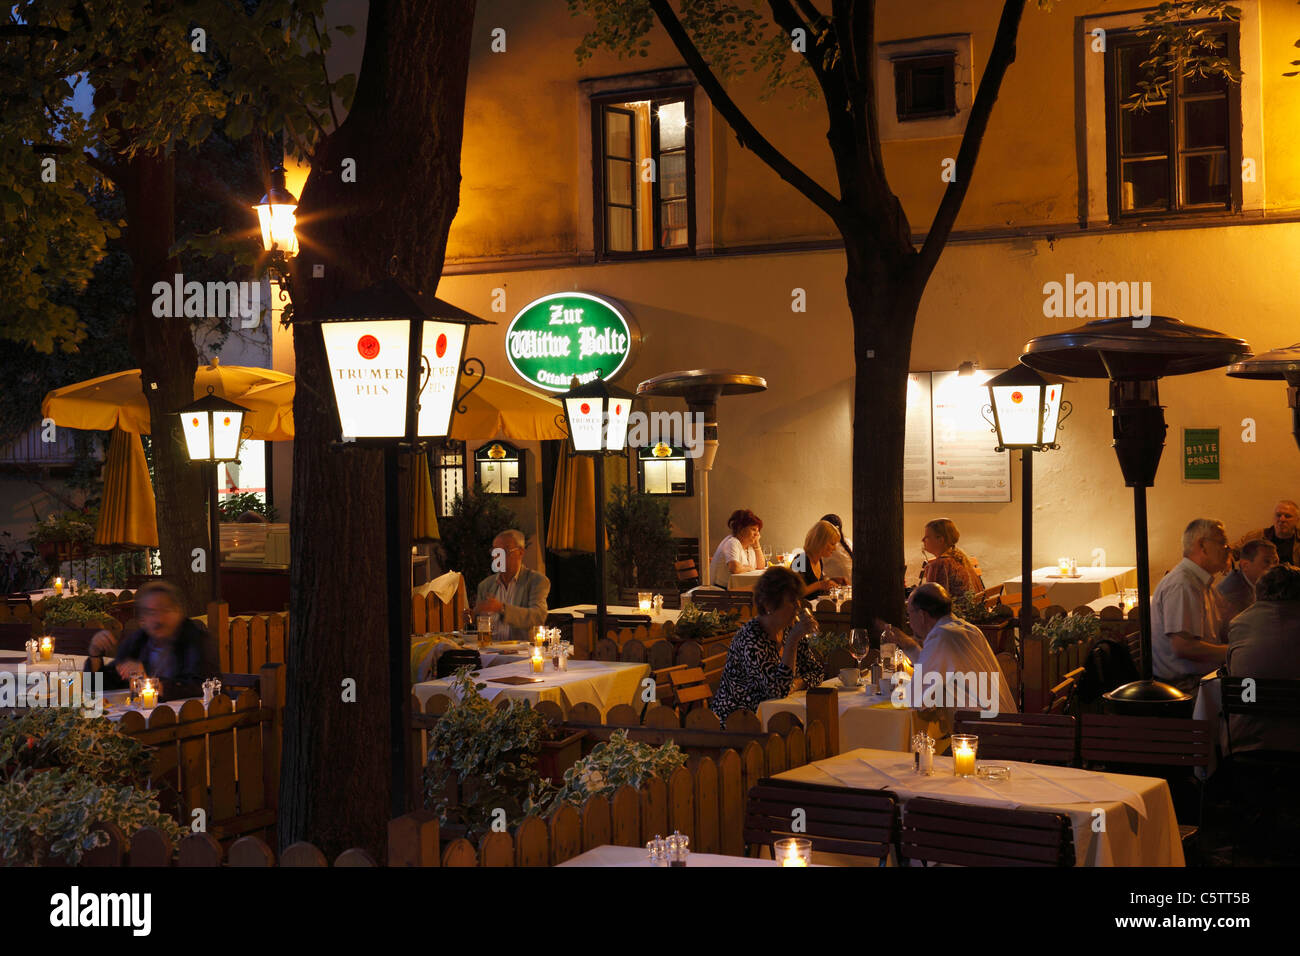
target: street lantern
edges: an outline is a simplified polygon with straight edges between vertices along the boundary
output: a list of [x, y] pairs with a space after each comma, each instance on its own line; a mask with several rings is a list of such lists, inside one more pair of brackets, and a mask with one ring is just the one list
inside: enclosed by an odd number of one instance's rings
[[298, 243], [295, 231], [297, 200], [286, 188], [284, 166], [278, 166], [272, 169], [270, 189], [254, 207], [258, 215], [264, 249], [266, 252], [292, 258], [298, 254]]
[[240, 440], [243, 435], [243, 421], [248, 409], [232, 401], [215, 395], [213, 387], [208, 385], [207, 394], [176, 413], [181, 426], [190, 460], [207, 465], [210, 472], [209, 495], [209, 524], [210, 544], [208, 558], [211, 568], [211, 600], [220, 601], [220, 535], [218, 502], [219, 488], [218, 463], [237, 459]]
[[595, 552], [597, 587], [597, 640], [605, 637], [607, 612], [604, 565], [604, 458], [606, 453], [620, 453], [625, 450], [629, 417], [634, 396], [625, 390], [610, 386], [598, 377], [580, 386], [575, 376], [572, 388], [560, 396], [565, 408], [568, 427], [570, 454], [589, 455], [594, 458], [595, 500]]

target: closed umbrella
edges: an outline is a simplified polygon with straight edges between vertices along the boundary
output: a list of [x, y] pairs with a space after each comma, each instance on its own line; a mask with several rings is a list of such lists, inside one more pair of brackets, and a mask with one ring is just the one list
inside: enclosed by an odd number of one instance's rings
[[547, 536], [547, 546], [550, 550], [594, 553], [596, 536], [594, 516], [595, 502], [595, 484], [594, 465], [591, 457], [561, 455], [558, 464]]
[[412, 486], [413, 510], [413, 541], [434, 541], [440, 539], [435, 502], [427, 456], [422, 453], [414, 456], [414, 468]]
[[94, 543], [101, 546], [159, 547], [155, 513], [155, 501], [140, 435], [114, 428], [103, 475], [103, 494]]

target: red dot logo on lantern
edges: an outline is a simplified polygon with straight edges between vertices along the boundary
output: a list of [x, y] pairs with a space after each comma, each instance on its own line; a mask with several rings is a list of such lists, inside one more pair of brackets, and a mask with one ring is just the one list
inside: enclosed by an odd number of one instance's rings
[[1049, 400], [1054, 401], [1056, 397], [1055, 394], [1055, 389], [1052, 389], [1049, 393]]
[[380, 350], [380, 344], [376, 337], [367, 333], [358, 340], [357, 347], [358, 351], [362, 358], [369, 360], [374, 359], [378, 354]]
[[1011, 398], [1012, 402], [1016, 404], [1020, 404], [1023, 400], [1023, 394], [1018, 391], [1012, 393]]
[[585, 415], [590, 413], [590, 405], [587, 403], [583, 403], [580, 407], [581, 413]]
[[228, 416], [223, 419], [223, 427], [229, 427], [231, 423], [231, 418]]
[[199, 419], [195, 416], [192, 420], [192, 427], [199, 427]]
[[441, 359], [445, 354], [447, 346], [447, 337], [445, 333], [439, 335], [435, 345], [436, 356]]
[[621, 415], [621, 404], [619, 404], [615, 406], [615, 414], [617, 415]]

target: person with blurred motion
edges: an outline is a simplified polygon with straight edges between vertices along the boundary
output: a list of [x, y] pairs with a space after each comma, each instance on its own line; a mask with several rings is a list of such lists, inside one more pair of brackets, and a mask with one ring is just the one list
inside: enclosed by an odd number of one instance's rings
[[[135, 597], [136, 616], [141, 627], [125, 634], [117, 646], [112, 664], [104, 668], [106, 687], [126, 687], [134, 676], [154, 678], [161, 682], [159, 701], [202, 696], [204, 680], [220, 676], [220, 666], [217, 642], [198, 622], [186, 615], [182, 593], [175, 585], [164, 581], [151, 581], [140, 588]], [[92, 648], [92, 657], [97, 649], [101, 656], [107, 649], [100, 645]]]

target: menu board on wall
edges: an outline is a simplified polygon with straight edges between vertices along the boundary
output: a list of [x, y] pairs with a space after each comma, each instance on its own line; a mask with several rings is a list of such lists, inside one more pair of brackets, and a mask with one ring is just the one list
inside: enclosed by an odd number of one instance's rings
[[942, 502], [1011, 501], [1010, 454], [996, 452], [997, 439], [991, 425], [982, 415], [982, 410], [988, 403], [988, 394], [983, 383], [1003, 370], [977, 370], [972, 374], [964, 376], [955, 371], [931, 372], [933, 456], [934, 464], [934, 501]]
[[970, 502], [1011, 500], [1010, 455], [996, 452], [996, 434], [980, 412], [989, 401], [984, 383], [1001, 370], [978, 370], [964, 377], [955, 371], [909, 373], [904, 458], [904, 502]]
[[933, 502], [933, 468], [931, 418], [931, 376], [929, 372], [909, 373], [906, 406], [906, 422], [903, 473], [903, 501], [908, 502]]

